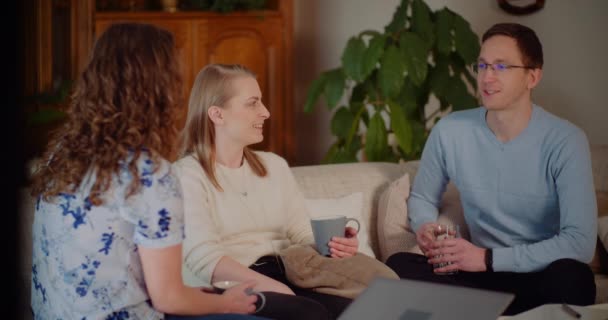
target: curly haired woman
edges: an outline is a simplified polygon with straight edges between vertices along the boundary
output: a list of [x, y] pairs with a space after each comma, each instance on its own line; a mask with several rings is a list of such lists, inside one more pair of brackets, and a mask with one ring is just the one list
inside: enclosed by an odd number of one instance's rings
[[182, 195], [180, 185], [167, 159], [171, 155], [176, 135], [175, 116], [180, 103], [181, 80], [173, 35], [149, 24], [113, 24], [97, 40], [88, 64], [77, 84], [67, 122], [55, 135], [32, 181], [33, 195], [38, 197], [33, 227], [32, 307], [36, 319], [256, 319], [245, 314], [254, 312], [256, 296], [244, 293], [256, 284], [248, 282], [221, 295], [204, 292], [198, 288], [186, 287], [181, 278], [181, 249], [184, 236]]

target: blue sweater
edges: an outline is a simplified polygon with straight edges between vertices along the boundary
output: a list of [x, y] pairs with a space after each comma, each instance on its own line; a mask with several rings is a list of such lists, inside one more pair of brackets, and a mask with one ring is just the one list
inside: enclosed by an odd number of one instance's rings
[[489, 128], [485, 120], [486, 108], [480, 108], [452, 113], [438, 122], [431, 132], [422, 155], [420, 167], [415, 179], [408, 202], [409, 219], [413, 230], [417, 230], [422, 224], [437, 220], [439, 202], [448, 182], [452, 181], [459, 190], [465, 219], [471, 234], [471, 242], [480, 247], [493, 249], [493, 267], [495, 271], [526, 272], [540, 271], [556, 260], [569, 257], [588, 264], [594, 253], [597, 234], [596, 203], [588, 141], [583, 131], [572, 124], [547, 112], [534, 104], [530, 121], [526, 129], [514, 139], [506, 143], [500, 142]]

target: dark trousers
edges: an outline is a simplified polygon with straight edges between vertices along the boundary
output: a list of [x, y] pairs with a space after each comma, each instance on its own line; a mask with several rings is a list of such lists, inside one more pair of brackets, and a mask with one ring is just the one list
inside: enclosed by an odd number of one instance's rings
[[300, 288], [294, 285], [287, 280], [284, 267], [280, 257], [270, 256], [266, 256], [261, 258], [254, 264], [250, 266], [250, 269], [267, 276], [286, 285], [293, 290], [296, 296], [289, 295], [271, 292], [263, 292], [266, 296], [266, 306], [259, 312], [255, 315], [276, 319], [336, 319], [344, 310], [349, 305], [352, 300], [344, 297], [320, 293], [311, 290]]
[[216, 314], [200, 316], [189, 316], [169, 315], [165, 315], [165, 320], [268, 320], [265, 318], [257, 317], [257, 316], [238, 314]]
[[453, 275], [437, 275], [433, 272], [432, 265], [428, 264], [426, 256], [410, 253], [397, 253], [388, 258], [386, 264], [402, 278], [463, 286], [496, 291], [509, 292], [515, 294], [515, 298], [502, 315], [514, 315], [548, 303], [564, 303], [576, 305], [590, 305], [595, 303], [596, 288], [593, 274], [588, 265], [572, 259], [562, 259], [555, 261], [542, 271], [526, 273], [502, 272], [459, 272]]

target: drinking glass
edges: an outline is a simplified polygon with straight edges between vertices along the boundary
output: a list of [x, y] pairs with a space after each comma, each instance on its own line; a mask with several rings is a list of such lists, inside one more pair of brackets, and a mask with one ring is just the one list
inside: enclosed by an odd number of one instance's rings
[[[459, 226], [454, 224], [439, 224], [434, 228], [434, 232], [435, 240], [437, 241], [441, 240], [458, 238], [460, 237]], [[441, 263], [436, 263], [432, 265], [434, 269], [446, 266], [452, 264], [452, 262], [443, 262]], [[447, 272], [436, 272], [436, 274], [441, 275], [446, 275], [457, 274], [458, 270]], [[434, 257], [436, 258], [440, 257], [444, 255], [439, 255]]]

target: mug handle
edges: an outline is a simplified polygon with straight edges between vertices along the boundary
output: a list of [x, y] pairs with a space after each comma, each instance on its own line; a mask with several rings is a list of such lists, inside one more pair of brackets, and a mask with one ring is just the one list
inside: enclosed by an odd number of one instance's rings
[[[255, 313], [257, 313], [263, 309], [266, 303], [266, 298], [263, 292], [253, 292], [253, 294], [255, 294], [258, 296], [259, 305], [254, 312]], [[258, 303], [258, 302], [256, 302], [256, 306]]]
[[250, 295], [254, 294], [258, 296], [258, 300], [256, 303], [256, 305], [260, 304], [259, 305], [254, 312], [255, 313], [257, 313], [263, 309], [266, 303], [266, 298], [264, 294], [265, 293], [254, 291], [250, 288], [246, 290], [246, 294]]
[[357, 224], [357, 228], [356, 229], [358, 234], [360, 230], [360, 222], [355, 218], [348, 218], [346, 219], [346, 223], [347, 225], [349, 221], [353, 221]]

